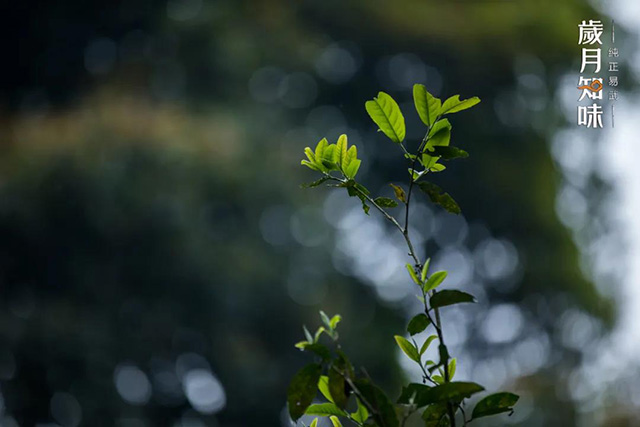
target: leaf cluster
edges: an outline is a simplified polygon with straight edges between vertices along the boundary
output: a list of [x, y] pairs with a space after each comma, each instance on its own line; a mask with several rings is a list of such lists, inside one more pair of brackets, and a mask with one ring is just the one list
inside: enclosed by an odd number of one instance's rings
[[[391, 96], [383, 92], [365, 103], [366, 111], [382, 133], [399, 146], [408, 162], [409, 182], [406, 188], [390, 182], [395, 199], [382, 196], [373, 198], [369, 190], [355, 179], [361, 164], [355, 145], [349, 148], [346, 135], [341, 135], [336, 143], [331, 144], [323, 137], [314, 149], [305, 148], [306, 158], [300, 163], [322, 174], [320, 179], [303, 187], [316, 187], [324, 183], [334, 187], [345, 188], [350, 196], [359, 198], [366, 215], [373, 206], [403, 234], [414, 263], [405, 265], [410, 277], [417, 287], [423, 310], [408, 321], [406, 335], [395, 335], [394, 339], [401, 352], [418, 365], [422, 373], [422, 383], [410, 383], [402, 389], [397, 399], [392, 399], [365, 373], [357, 373], [338, 343], [337, 326], [341, 319], [339, 315], [331, 317], [320, 311], [323, 324], [312, 334], [304, 327], [305, 339], [295, 345], [301, 350], [313, 354], [317, 361], [302, 368], [292, 379], [287, 396], [289, 414], [294, 421], [305, 415], [328, 417], [334, 427], [341, 426], [343, 421], [360, 426], [400, 427], [413, 412], [420, 411], [425, 426], [455, 426], [459, 417], [465, 425], [475, 419], [513, 411], [518, 395], [506, 392], [488, 395], [477, 403], [469, 420], [463, 409], [466, 399], [485, 390], [481, 385], [466, 381], [453, 381], [458, 361], [451, 357], [444, 338], [440, 310], [451, 305], [477, 302], [475, 297], [461, 290], [440, 288], [447, 278], [448, 271], [430, 272], [430, 260], [420, 261], [409, 236], [409, 212], [413, 188], [419, 189], [435, 204], [454, 214], [462, 212], [450, 194], [425, 178], [426, 174], [443, 172], [446, 168], [442, 162], [469, 157], [466, 151], [451, 145], [452, 124], [445, 116], [471, 108], [481, 101], [476, 97], [462, 100], [458, 94], [443, 101], [429, 93], [423, 85], [415, 84], [413, 90], [415, 110], [426, 127], [424, 137], [414, 144], [416, 148], [411, 153], [405, 145], [406, 132], [404, 116], [397, 103]], [[402, 205], [405, 210], [404, 227], [388, 210]], [[429, 348], [436, 345], [438, 357], [432, 360], [425, 357]], [[430, 328], [434, 329], [420, 344], [416, 336]], [[328, 344], [322, 341], [323, 336], [330, 340]], [[317, 425], [317, 417], [310, 426]], [[317, 401], [319, 393], [324, 400]]]

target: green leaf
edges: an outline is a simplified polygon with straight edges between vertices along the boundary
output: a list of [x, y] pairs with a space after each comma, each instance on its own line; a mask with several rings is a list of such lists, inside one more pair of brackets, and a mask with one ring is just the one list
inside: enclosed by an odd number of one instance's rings
[[444, 160], [451, 160], [459, 158], [466, 158], [470, 155], [465, 151], [456, 147], [450, 146], [434, 146], [428, 151], [434, 156], [438, 156]]
[[456, 214], [460, 214], [461, 212], [460, 208], [453, 198], [447, 193], [444, 193], [442, 189], [438, 186], [432, 183], [426, 181], [422, 181], [417, 183], [417, 184], [422, 191], [427, 194], [432, 202], [439, 205], [449, 212]]
[[419, 355], [423, 355], [430, 345], [436, 338], [437, 340], [437, 335], [431, 335], [426, 339], [421, 348], [419, 353], [421, 354]]
[[388, 184], [393, 188], [396, 198], [403, 203], [406, 203], [406, 196], [404, 190], [400, 187], [393, 184]]
[[421, 158], [421, 163], [428, 169], [434, 166], [439, 158], [438, 156], [432, 156], [426, 153], [436, 146], [448, 146], [450, 142], [452, 126], [447, 119], [437, 121], [428, 133], [428, 141], [425, 147], [425, 151]]
[[415, 84], [413, 88], [413, 94], [415, 107], [423, 123], [428, 126], [432, 126], [438, 117], [441, 107], [441, 100], [438, 98], [432, 95], [427, 91], [425, 86], [420, 84]]
[[326, 161], [337, 166], [337, 163], [339, 159], [339, 154], [341, 154], [337, 151], [337, 147], [336, 144], [331, 144], [326, 146], [324, 151], [323, 154], [323, 161]]
[[446, 278], [448, 274], [446, 271], [439, 271], [432, 274], [424, 285], [423, 288], [424, 292], [426, 293], [438, 287]]
[[[323, 176], [323, 177], [313, 182], [304, 184], [301, 185], [301, 188], [313, 188], [318, 186], [330, 179], [329, 177], [325, 176]], [[320, 170], [314, 167], [312, 167], [312, 169], [316, 170]], [[304, 159], [302, 162], [306, 162]]]
[[338, 314], [337, 314], [333, 316], [330, 321], [330, 325], [331, 329], [336, 329], [336, 328], [338, 324], [341, 320], [341, 316]]
[[432, 378], [437, 384], [444, 384], [445, 382], [443, 375], [433, 375]]
[[454, 358], [449, 361], [448, 370], [449, 377], [450, 381], [454, 376], [456, 371], [457, 361], [456, 363], [456, 358]]
[[321, 171], [321, 168], [320, 168], [313, 163], [310, 162], [306, 160], [302, 160], [300, 165], [304, 165], [308, 167], [313, 170], [317, 171]]
[[427, 276], [430, 263], [430, 258], [428, 258], [425, 262], [422, 269], [421, 274], [421, 281], [424, 282], [427, 280]]
[[384, 92], [379, 92], [377, 97], [365, 103], [365, 107], [370, 117], [379, 127], [382, 132], [394, 142], [400, 143], [404, 140], [406, 131], [405, 126], [405, 121], [401, 111], [395, 100], [389, 95]]
[[337, 163], [342, 167], [345, 167], [345, 162], [347, 158], [348, 146], [348, 139], [346, 134], [342, 134], [338, 139], [336, 146], [336, 151], [338, 155]]
[[407, 332], [412, 336], [421, 332], [425, 330], [429, 326], [430, 322], [427, 316], [423, 312], [413, 317], [409, 322], [407, 328]]
[[368, 379], [361, 379], [355, 381], [356, 388], [360, 391], [363, 397], [372, 407], [375, 411], [372, 415], [374, 420], [379, 427], [400, 427], [394, 406], [384, 392], [376, 386], [371, 383]]
[[[349, 164], [343, 171], [345, 175], [347, 178], [352, 179], [356, 176], [361, 164], [361, 160], [359, 159], [353, 159]], [[351, 147], [355, 149], [355, 146]]]
[[406, 339], [402, 336], [396, 335], [394, 337], [398, 345], [405, 354], [412, 360], [420, 364], [420, 356], [418, 351], [416, 347]]
[[349, 196], [354, 197], [358, 197], [361, 201], [364, 212], [368, 215], [370, 209], [366, 202], [367, 202], [367, 198], [364, 196], [369, 194], [369, 192], [363, 185], [359, 184], [352, 180], [350, 180], [343, 186], [346, 186]]
[[339, 170], [339, 168], [337, 164], [333, 162], [326, 160], [322, 160], [322, 164], [326, 169], [328, 171], [335, 171]]
[[322, 367], [320, 364], [309, 364], [297, 372], [289, 385], [287, 393], [287, 402], [290, 417], [295, 421], [299, 419], [305, 412], [313, 400], [316, 394], [318, 381], [321, 375]]
[[330, 416], [330, 420], [332, 424], [333, 427], [343, 427], [339, 419], [335, 416]]
[[325, 361], [331, 359], [331, 353], [329, 349], [324, 345], [319, 343], [310, 343], [304, 347], [305, 352], [306, 351], [310, 351], [314, 353], [320, 357]]
[[377, 203], [380, 207], [387, 208], [393, 208], [398, 206], [397, 202], [392, 199], [384, 197], [379, 197], [375, 199], [376, 205]]
[[422, 418], [425, 423], [425, 427], [437, 427], [447, 414], [448, 409], [446, 404], [433, 404], [428, 406], [422, 414]]
[[445, 170], [446, 168], [447, 167], [442, 164], [438, 163], [434, 163], [429, 169], [430, 172], [441, 172]]
[[357, 409], [355, 413], [351, 413], [351, 418], [356, 422], [362, 424], [366, 423], [365, 422], [369, 417], [369, 413], [366, 407], [360, 400], [361, 399], [356, 398], [357, 405]]
[[318, 328], [318, 329], [314, 335], [314, 342], [316, 342], [318, 341], [320, 337], [323, 332], [326, 332], [326, 329], [322, 326]]
[[413, 281], [419, 286], [423, 285], [422, 284], [418, 278], [412, 265], [410, 264], [406, 264], [406, 268], [410, 275]]
[[401, 404], [409, 404], [417, 402], [418, 396], [419, 396], [431, 389], [432, 388], [424, 384], [416, 383], [411, 383], [406, 386], [403, 386], [401, 395], [396, 403]]
[[305, 336], [309, 343], [314, 343], [315, 341], [313, 337], [309, 331], [306, 327], [307, 326], [303, 326], [303, 329]]
[[357, 159], [357, 147], [355, 145], [348, 148], [348, 149], [345, 157], [341, 164], [343, 171], [348, 168], [351, 163], [352, 162]]
[[324, 397], [328, 400], [333, 403], [335, 403], [333, 398], [331, 395], [329, 388], [329, 380], [328, 376], [324, 375], [322, 375], [319, 380], [318, 383], [318, 389]]
[[314, 404], [310, 405], [305, 412], [306, 415], [325, 416], [332, 416], [330, 415], [338, 416], [342, 416], [346, 417], [348, 414], [333, 403], [327, 402], [328, 403]]
[[331, 329], [330, 323], [330, 319], [329, 318], [324, 311], [320, 310], [319, 313], [322, 321], [327, 327], [327, 328]]
[[322, 138], [318, 143], [315, 150], [315, 157], [316, 165], [320, 166], [320, 162], [324, 159], [323, 155], [326, 148], [328, 144], [328, 142], [326, 138]]
[[458, 112], [472, 107], [479, 103], [480, 101], [479, 97], [474, 97], [464, 100], [460, 101], [460, 95], [454, 95], [446, 100], [443, 104], [440, 113], [442, 115]]
[[311, 423], [309, 427], [317, 427], [318, 422], [318, 418], [315, 418]]
[[473, 411], [472, 416], [473, 419], [494, 415], [506, 412], [513, 412], [513, 407], [519, 399], [519, 396], [515, 394], [507, 392], [502, 392], [487, 396], [479, 401], [476, 405]]
[[471, 295], [465, 292], [457, 290], [443, 290], [434, 294], [430, 299], [430, 306], [433, 308], [442, 307], [462, 303], [475, 303], [476, 299]]
[[330, 393], [333, 398], [333, 402], [340, 408], [343, 409], [346, 407], [348, 398], [345, 388], [345, 380], [342, 374], [345, 370], [344, 362], [341, 363], [338, 359], [329, 369], [328, 377], [329, 381], [328, 385]]
[[[483, 391], [483, 387], [475, 383], [469, 382], [450, 382], [432, 387], [425, 386], [420, 384], [412, 384], [413, 387], [411, 391], [416, 393], [414, 401], [417, 407], [421, 407], [432, 404], [453, 400], [455, 401], [467, 398], [476, 393]], [[403, 394], [398, 402], [402, 404], [408, 404], [404, 390]]]
[[[440, 366], [444, 366], [445, 360], [449, 359], [449, 355], [447, 347], [442, 343], [440, 343], [438, 347], [439, 354], [440, 360], [439, 364]], [[443, 375], [445, 374], [441, 371]]]

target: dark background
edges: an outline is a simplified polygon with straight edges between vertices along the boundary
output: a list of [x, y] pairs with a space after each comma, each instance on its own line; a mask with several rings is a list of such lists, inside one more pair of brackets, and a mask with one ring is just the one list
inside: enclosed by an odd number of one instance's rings
[[[626, 400], [577, 401], [571, 374], [582, 363], [584, 348], [616, 325], [616, 298], [602, 296], [580, 269], [578, 248], [556, 214], [556, 198], [561, 176], [548, 148], [555, 131], [568, 125], [555, 95], [560, 77], [576, 70], [578, 22], [599, 16], [582, 1], [542, 2], [331, 1], [134, 0], [130, 1], [15, 2], [2, 6], [2, 67], [0, 83], [0, 379], [2, 425], [127, 426], [285, 426], [285, 392], [288, 379], [307, 359], [292, 346], [302, 338], [301, 325], [316, 326], [318, 309], [342, 314], [341, 334], [346, 351], [395, 397], [403, 367], [391, 336], [401, 333], [414, 303], [402, 256], [380, 236], [393, 233], [374, 215], [366, 218], [356, 203], [325, 189], [301, 190], [299, 184], [316, 178], [299, 165], [304, 147], [346, 132], [364, 159], [359, 178], [380, 195], [391, 196], [386, 183], [405, 181], [404, 159], [367, 118], [363, 103], [382, 89], [398, 99], [407, 120], [409, 142], [420, 140], [421, 125], [411, 103], [411, 85], [423, 82], [436, 96], [480, 96], [482, 104], [453, 118], [454, 141], [472, 154], [435, 179], [460, 202], [464, 217], [454, 218], [423, 202], [415, 211], [423, 232], [419, 253], [431, 255], [481, 301], [464, 313], [452, 309], [449, 321], [461, 377], [484, 382], [489, 389], [507, 387], [524, 395], [516, 415], [498, 422], [527, 426], [579, 426], [594, 414], [607, 426], [634, 425], [634, 407]], [[588, 176], [594, 222], [599, 198], [608, 191], [607, 182]], [[599, 231], [613, 233], [602, 220]]]

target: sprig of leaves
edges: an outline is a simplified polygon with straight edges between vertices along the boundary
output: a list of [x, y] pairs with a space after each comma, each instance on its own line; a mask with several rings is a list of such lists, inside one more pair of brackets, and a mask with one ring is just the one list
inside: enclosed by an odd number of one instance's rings
[[[346, 189], [350, 196], [359, 198], [366, 215], [373, 206], [395, 225], [403, 235], [415, 264], [405, 265], [410, 277], [419, 290], [418, 298], [424, 306], [424, 311], [412, 317], [407, 326], [408, 337], [395, 335], [395, 341], [401, 351], [421, 368], [423, 383], [411, 383], [404, 387], [395, 404], [367, 375], [357, 375], [351, 363], [338, 344], [339, 336], [336, 328], [341, 320], [339, 315], [330, 317], [321, 311], [322, 325], [313, 334], [304, 326], [305, 340], [298, 342], [296, 347], [315, 356], [317, 360], [298, 371], [290, 384], [287, 397], [289, 414], [294, 421], [304, 414], [328, 418], [334, 427], [342, 426], [341, 418], [359, 426], [400, 427], [413, 411], [424, 408], [422, 416], [425, 426], [455, 426], [458, 411], [465, 400], [485, 390], [482, 386], [472, 382], [453, 381], [458, 360], [451, 357], [445, 344], [439, 309], [456, 304], [477, 302], [473, 296], [460, 290], [440, 288], [448, 276], [447, 271], [429, 272], [429, 258], [423, 264], [416, 254], [408, 232], [411, 195], [414, 187], [426, 194], [431, 202], [454, 214], [460, 214], [460, 207], [452, 197], [437, 185], [424, 179], [427, 174], [442, 172], [447, 168], [440, 162], [465, 158], [469, 156], [465, 150], [451, 145], [453, 124], [445, 116], [468, 109], [481, 102], [477, 97], [461, 100], [458, 94], [443, 101], [428, 92], [424, 85], [416, 84], [413, 89], [414, 105], [420, 119], [426, 126], [425, 135], [412, 154], [405, 146], [406, 129], [404, 116], [397, 103], [389, 94], [380, 91], [374, 99], [365, 102], [365, 109], [380, 131], [401, 148], [404, 156], [409, 162], [410, 181], [407, 189], [390, 182], [396, 200], [383, 196], [373, 197], [368, 189], [355, 179], [361, 165], [356, 146], [348, 147], [347, 135], [341, 135], [335, 144], [329, 143], [326, 138], [321, 139], [313, 151], [309, 146], [304, 150], [306, 157], [301, 163], [322, 175], [318, 180], [302, 186], [309, 188], [325, 184]], [[517, 395], [504, 392], [490, 395], [479, 401], [473, 410], [472, 419], [511, 412], [518, 399]], [[405, 223], [404, 228], [386, 209], [396, 208], [403, 203], [405, 210]], [[436, 340], [439, 360], [423, 360], [424, 355]], [[436, 330], [420, 344], [417, 336], [431, 327]], [[465, 425], [472, 420], [467, 420], [464, 411], [460, 411]], [[318, 392], [326, 401], [317, 402]], [[311, 427], [318, 425], [318, 418], [311, 422]], [[324, 336], [330, 345], [322, 342]]]

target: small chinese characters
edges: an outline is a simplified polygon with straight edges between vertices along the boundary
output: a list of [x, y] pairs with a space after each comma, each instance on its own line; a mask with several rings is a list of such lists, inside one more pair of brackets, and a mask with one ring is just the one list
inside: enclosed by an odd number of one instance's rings
[[615, 22], [612, 20], [611, 39], [612, 46], [608, 50], [608, 70], [611, 74], [609, 75], [608, 84], [611, 89], [608, 93], [608, 98], [611, 103], [611, 107], [612, 127], [614, 127], [614, 123], [615, 103], [618, 99], [618, 92], [617, 88], [619, 83], [618, 79], [619, 65], [619, 51], [615, 44]]

